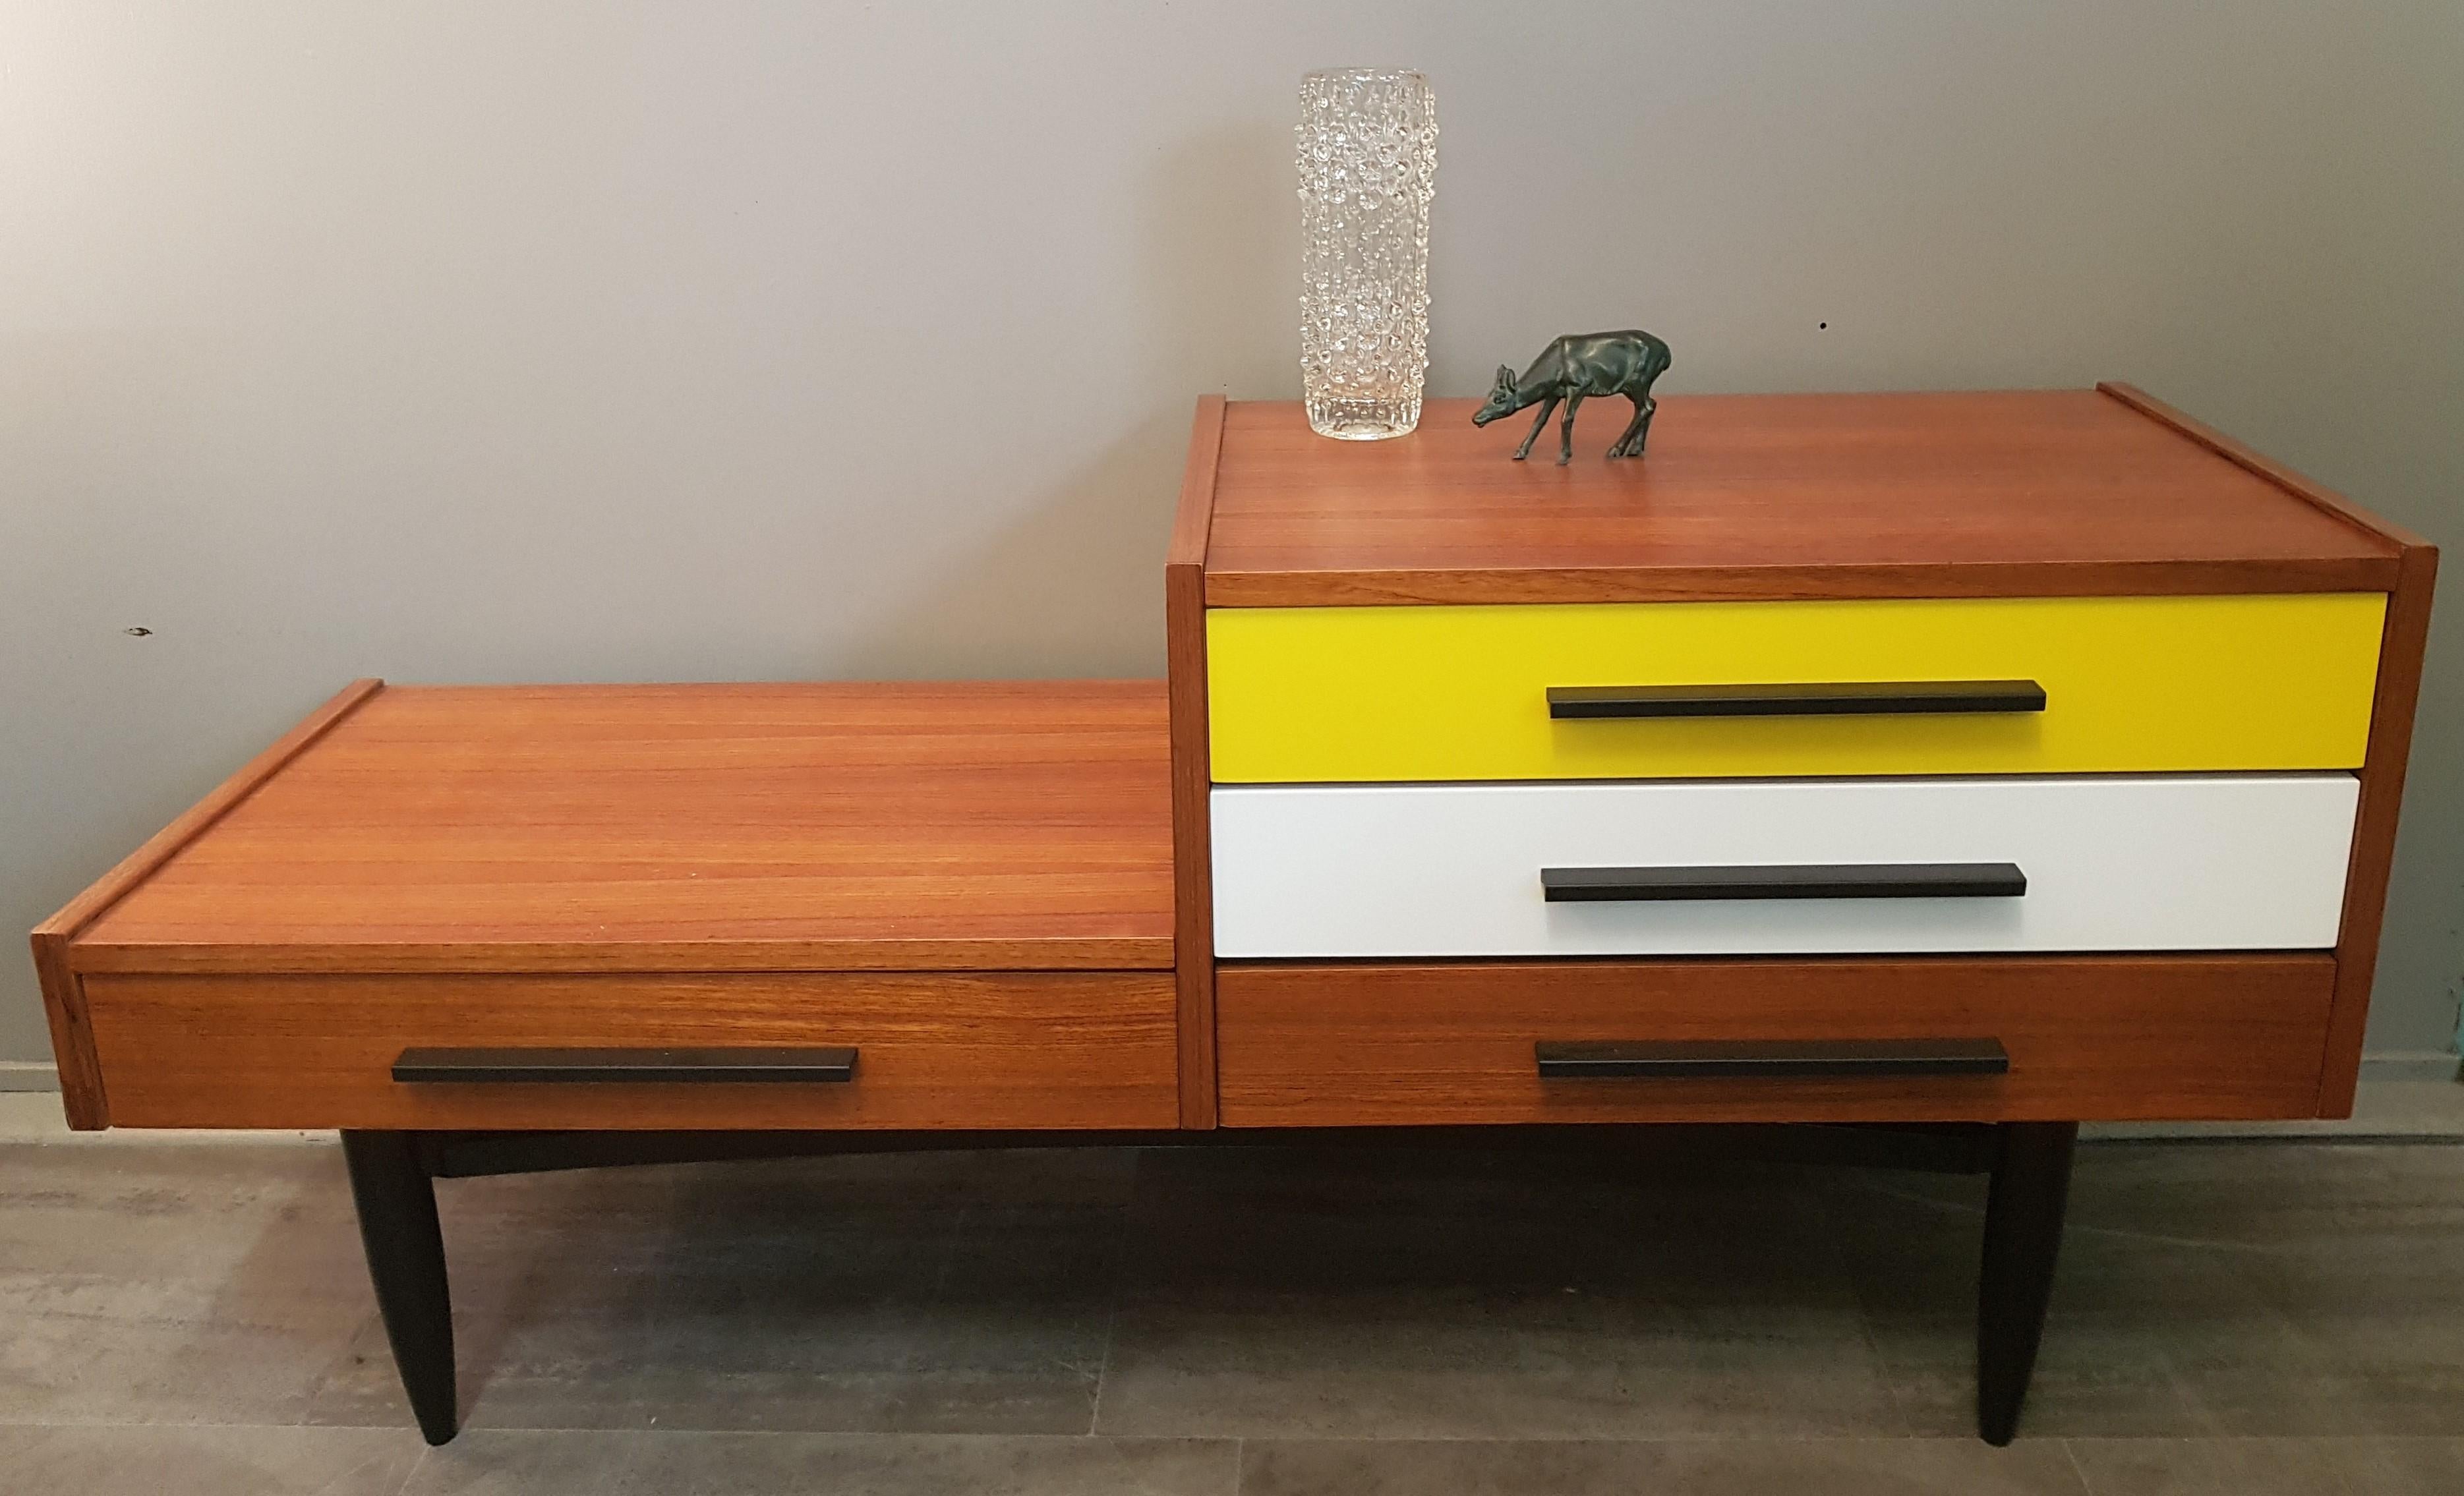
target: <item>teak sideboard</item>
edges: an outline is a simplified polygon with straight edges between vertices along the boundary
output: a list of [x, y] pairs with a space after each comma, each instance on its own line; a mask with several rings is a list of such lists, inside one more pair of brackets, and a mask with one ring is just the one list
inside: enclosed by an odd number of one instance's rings
[[35, 931], [33, 944], [73, 1126], [340, 1128], [378, 1299], [422, 1431], [441, 1442], [458, 1423], [437, 1177], [589, 1164], [873, 1148], [1277, 1141], [1331, 1135], [1617, 1149], [1661, 1125], [1823, 1124], [1847, 1157], [1887, 1153], [1991, 1172], [1979, 1309], [1979, 1431], [2012, 1438], [2043, 1323], [2079, 1121], [2343, 1116], [2353, 1096], [2435, 570], [2433, 549], [2132, 388], [2095, 391], [1668, 398], [1645, 459], [1602, 460], [1614, 422], [1578, 423], [1573, 464], [1508, 461], [1515, 435], [1469, 426], [1470, 402], [1433, 401], [1414, 436], [1367, 445], [1314, 438], [1294, 405], [1200, 401], [1166, 570], [1168, 682], [349, 689]]

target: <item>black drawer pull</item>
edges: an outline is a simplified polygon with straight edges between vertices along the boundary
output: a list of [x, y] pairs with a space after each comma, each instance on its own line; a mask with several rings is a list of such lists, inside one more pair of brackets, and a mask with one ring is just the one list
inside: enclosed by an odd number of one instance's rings
[[2017, 897], [2025, 894], [2028, 880], [2016, 864], [2001, 863], [1699, 866], [1580, 868], [1546, 868], [1540, 871], [1545, 902], [1984, 897]]
[[854, 1077], [858, 1050], [851, 1046], [808, 1048], [760, 1047], [684, 1048], [430, 1047], [404, 1049], [390, 1068], [393, 1080], [404, 1083], [496, 1084], [851, 1083]]
[[1539, 1042], [1533, 1046], [1541, 1079], [1784, 1077], [1885, 1077], [2007, 1074], [2011, 1066], [2005, 1048], [1993, 1039], [1906, 1040], [1603, 1042]]
[[2044, 688], [2033, 680], [1974, 680], [1610, 687], [1551, 687], [1546, 691], [1550, 715], [1555, 719], [2040, 713], [2047, 709]]

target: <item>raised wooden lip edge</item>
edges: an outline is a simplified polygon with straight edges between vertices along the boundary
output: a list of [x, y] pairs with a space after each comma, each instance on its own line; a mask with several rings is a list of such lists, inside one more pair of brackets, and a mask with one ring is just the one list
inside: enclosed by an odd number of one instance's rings
[[72, 969], [68, 948], [77, 935], [383, 688], [383, 679], [368, 677], [351, 683], [33, 929], [30, 940], [50, 1023], [67, 1119], [72, 1130], [94, 1131], [108, 1128], [108, 1108], [80, 977]]
[[1207, 577], [1205, 602], [1214, 607], [1278, 607], [1751, 602], [2375, 592], [2391, 591], [2399, 574], [2399, 557], [2314, 560], [2255, 558], [2203, 561], [1816, 563], [1627, 568], [1551, 567], [1280, 572], [1213, 571]]
[[2433, 548], [2425, 538], [2388, 522], [2342, 495], [2124, 382], [2099, 382], [2096, 390], [2359, 531], [2396, 546], [2399, 563], [2413, 549]]
[[2338, 965], [2317, 1109], [2321, 1117], [2348, 1117], [2353, 1108], [2422, 671], [2438, 553], [2425, 538], [2384, 519], [2340, 495], [2125, 383], [2102, 382], [2097, 390], [2344, 523], [2397, 548], [2383, 628], [2379, 674], [2365, 753], [2337, 955]]
[[77, 974], [380, 976], [428, 974], [523, 975], [863, 974], [1158, 974], [1174, 970], [1174, 944], [1170, 934], [1155, 935], [888, 940], [451, 941], [254, 943], [239, 949], [211, 943], [78, 944], [70, 957]]
[[1455, 568], [1296, 572], [1213, 571], [1205, 578], [1205, 602], [1212, 606], [1310, 606], [1404, 605], [1518, 601], [1497, 595], [1521, 581], [1535, 602], [1811, 601], [1858, 598], [2111, 596], [2213, 593], [2394, 591], [2403, 576], [2403, 555], [2429, 542], [2125, 383], [2107, 381], [2093, 389], [2360, 532], [2397, 548], [2396, 556], [2355, 558], [2227, 558], [2202, 561], [1896, 562], [1745, 566]]
[[1228, 400], [1216, 392], [1198, 399], [1165, 569], [1167, 667], [1174, 848], [1175, 956], [1178, 1016], [1179, 1123], [1184, 1130], [1209, 1130], [1217, 1126], [1218, 1111], [1208, 800], [1211, 789], [1205, 650], [1206, 562]]

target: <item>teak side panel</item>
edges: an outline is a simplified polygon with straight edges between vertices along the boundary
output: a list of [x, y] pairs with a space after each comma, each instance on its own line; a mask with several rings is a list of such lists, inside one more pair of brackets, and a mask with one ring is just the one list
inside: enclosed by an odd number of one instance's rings
[[[272, 977], [99, 975], [88, 979], [99, 1056], [114, 1082], [114, 1124], [142, 1127], [440, 1129], [1089, 1129], [1171, 1127], [1176, 1117], [1174, 979], [1160, 971], [1144, 974], [785, 974], [721, 976]], [[390, 1065], [406, 1047], [717, 1047], [855, 1045], [856, 1079], [842, 1085], [404, 1085], [390, 1080]]]
[[1202, 1130], [1216, 1126], [1217, 1105], [1209, 793], [1211, 784], [1204, 588], [1204, 568], [1226, 406], [1222, 395], [1206, 395], [1199, 400], [1166, 565], [1167, 685], [1171, 716], [1172, 804], [1176, 900], [1174, 925], [1179, 1013], [1179, 1122], [1184, 1129]]
[[67, 954], [77, 971], [380, 971], [824, 969], [1166, 969], [1174, 963], [1170, 751], [1161, 681], [392, 688], [374, 697], [84, 931]]
[[1514, 432], [1469, 428], [1472, 401], [1429, 401], [1419, 431], [1388, 443], [1334, 443], [1311, 436], [1296, 405], [1242, 403], [1230, 407], [1207, 562], [1207, 602], [1214, 606], [1343, 606], [1384, 604], [1551, 603], [2387, 590], [2394, 582], [2398, 546], [2199, 440], [2093, 389], [1931, 394], [1674, 396], [1663, 399], [1647, 458], [1611, 463], [1597, 453], [1626, 417], [1620, 403], [1601, 401], [1579, 421], [1574, 463], [1510, 462]]
[[67, 1123], [75, 1131], [99, 1131], [109, 1126], [109, 1113], [102, 1075], [96, 1053], [82, 979], [67, 965], [65, 938], [36, 931], [32, 942], [33, 963], [43, 1000]]
[[[1807, 1121], [1947, 1121], [2293, 1118], [2312, 1114], [2335, 976], [2331, 957], [2301, 956], [1347, 964], [1225, 963], [1218, 973], [1224, 1126]], [[2007, 1076], [1868, 1079], [1540, 1081], [1532, 1051], [1538, 1041], [1916, 1039], [1998, 1039], [2011, 1056]]]
[[2367, 754], [2361, 775], [2361, 795], [2338, 947], [2339, 976], [2317, 1111], [2323, 1117], [2348, 1117], [2353, 1107], [2395, 846], [2396, 833], [2425, 657], [2437, 559], [2436, 549], [2422, 544], [2406, 550], [2403, 577], [2389, 601], [2381, 653], [2382, 662]]
[[104, 1129], [110, 1121], [104, 1082], [96, 1052], [83, 983], [71, 957], [72, 946], [84, 931], [383, 687], [381, 679], [365, 678], [351, 683], [31, 932], [33, 955], [44, 999], [69, 1126], [80, 1131]]

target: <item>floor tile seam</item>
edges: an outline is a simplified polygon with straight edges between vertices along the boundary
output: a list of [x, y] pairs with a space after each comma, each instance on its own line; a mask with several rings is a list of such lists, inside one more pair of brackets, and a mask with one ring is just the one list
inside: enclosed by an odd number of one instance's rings
[[2086, 1496], [2095, 1496], [2094, 1487], [2079, 1459], [2075, 1439], [2061, 1438], [2057, 1441], [2062, 1448], [2065, 1460], [2080, 1491]]
[[1881, 1383], [1883, 1404], [1904, 1431], [1903, 1437], [1928, 1438], [1918, 1431], [1919, 1423], [1904, 1387], [1904, 1378], [1892, 1375], [1890, 1362], [1876, 1335], [1873, 1308], [1867, 1303], [1861, 1284], [1853, 1284], [1852, 1289], [1856, 1304], [1855, 1315], [1859, 1338], [1866, 1353], [1869, 1367]]
[[[1638, 1435], [1593, 1434], [1409, 1435], [1217, 1434], [1190, 1433], [1080, 1434], [1010, 1432], [710, 1428], [680, 1425], [615, 1428], [569, 1425], [467, 1425], [463, 1436], [612, 1436], [634, 1440], [667, 1437], [724, 1437], [765, 1440], [849, 1440], [930, 1442], [1070, 1444], [1221, 1444], [1246, 1451], [1251, 1444], [1477, 1444], [1756, 1446], [1868, 1444], [1897, 1446], [1965, 1446], [1977, 1441], [1970, 1434], [1773, 1434], [1757, 1432]], [[2107, 1441], [2166, 1442], [2207, 1436], [2123, 1436]], [[165, 1427], [267, 1428], [290, 1425], [149, 1425], [96, 1424], [99, 1427], [161, 1426]], [[2068, 1441], [2064, 1438], [2021, 1436], [2016, 1443], [2031, 1446]], [[2358, 1442], [2378, 1440], [2387, 1436], [2321, 1436]], [[2442, 1441], [2440, 1436], [2398, 1436], [2429, 1442]], [[384, 1431], [413, 1435], [408, 1427], [382, 1426]], [[2263, 1436], [2245, 1436], [2248, 1441], [2262, 1441]]]
[[1946, 1199], [1904, 1185], [1895, 1185], [1866, 1177], [1839, 1178], [1835, 1183], [1852, 1194], [1880, 1198], [1901, 1204], [1918, 1207], [1937, 1216], [1973, 1220], [1981, 1223], [1986, 1213], [1984, 1203]]
[[[947, 1430], [734, 1428], [680, 1424], [653, 1426], [533, 1425], [465, 1424], [458, 1437], [584, 1435], [634, 1439], [668, 1437], [701, 1438], [715, 1436], [748, 1439], [862, 1440], [923, 1442], [1028, 1442], [1054, 1445], [1110, 1443], [1164, 1444], [1186, 1443], [1232, 1444], [1240, 1441], [1240, 1435], [1098, 1434]], [[406, 1426], [398, 1430], [407, 1435], [416, 1432]]]
[[434, 1451], [434, 1446], [423, 1442], [421, 1448], [406, 1468], [400, 1480], [392, 1488], [391, 1496], [402, 1496], [412, 1488], [413, 1484], [424, 1470]]
[[2279, 1133], [2214, 1134], [2176, 1133], [2150, 1135], [2108, 1135], [2079, 1138], [2077, 1146], [2081, 1152], [2175, 1147], [2193, 1150], [2303, 1147], [2323, 1148], [2378, 1147], [2464, 1147], [2464, 1133], [2451, 1129], [2373, 1133]]
[[[1976, 1442], [1969, 1434], [1864, 1434], [1677, 1433], [1651, 1435], [1576, 1434], [1447, 1435], [1198, 1434], [1194, 1433], [1070, 1434], [1012, 1432], [706, 1428], [681, 1425], [624, 1428], [528, 1424], [465, 1427], [464, 1436], [615, 1436], [633, 1440], [716, 1435], [741, 1439], [850, 1440], [934, 1442], [1066, 1444], [1221, 1444], [1231, 1446], [1244, 1462], [1250, 1444], [1556, 1444], [1729, 1446], [1864, 1444], [1965, 1446]], [[2293, 1443], [2355, 1446], [2395, 1444], [2439, 1445], [2464, 1443], [2464, 1435], [2355, 1433], [2304, 1435], [2163, 1434], [2020, 1436], [2015, 1446], [2058, 1445], [2077, 1469], [2079, 1444], [2146, 1445], [2189, 1443], [2256, 1445]], [[376, 1433], [415, 1437], [416, 1430], [402, 1424], [231, 1422], [200, 1420], [14, 1419], [0, 1414], [0, 1428], [18, 1430], [123, 1431], [137, 1429], [234, 1433], [295, 1431], [313, 1433]]]
[[2075, 1433], [2057, 1437], [2070, 1444], [2149, 1444], [2189, 1442], [2216, 1444], [2343, 1444], [2357, 1445], [2388, 1443], [2464, 1444], [2464, 1435], [2356, 1433], [2344, 1434], [2138, 1434], [2103, 1435]]
[[1088, 1429], [1089, 1437], [1098, 1436], [1102, 1427], [1102, 1408], [1105, 1390], [1109, 1383], [1121, 1307], [1116, 1284], [1116, 1291], [1107, 1313], [1103, 1346], [1097, 1366], [1093, 1392], [1090, 1401]]
[[2206, 1251], [2227, 1252], [2245, 1257], [2295, 1258], [2304, 1249], [2298, 1244], [2280, 1242], [2243, 1241], [2196, 1237], [2114, 1225], [2071, 1221], [2065, 1227], [2066, 1242], [2089, 1236], [2103, 1241]]
[[[1739, 1431], [1734, 1433], [1600, 1434], [1221, 1434], [1098, 1435], [1096, 1439], [1132, 1439], [1266, 1444], [1412, 1444], [1648, 1445], [1729, 1446], [1865, 1444], [1887, 1445], [1967, 1445], [1980, 1441], [1971, 1433], [1852, 1434], [1777, 1434], [1761, 1431]], [[2015, 1441], [2022, 1446], [2053, 1443], [2066, 1436], [2033, 1436], [2022, 1433]], [[1085, 1436], [1032, 1435], [1016, 1438], [1070, 1439]], [[919, 1437], [1000, 1438], [1012, 1436], [932, 1435]], [[2199, 1438], [2203, 1436], [2152, 1436], [2157, 1437]], [[2440, 1436], [2409, 1436], [2434, 1440]]]
[[[1126, 1302], [1132, 1296], [1131, 1268], [1137, 1235], [1136, 1211], [1146, 1153], [1143, 1149], [1133, 1157], [1128, 1195], [1111, 1224], [1111, 1254], [1108, 1265], [1108, 1305], [1104, 1336], [1089, 1410], [1088, 1431], [1090, 1437], [1101, 1435], [1104, 1393], [1109, 1384], [1121, 1314]], [[1236, 1494], [1240, 1477], [1236, 1459]]]
[[1890, 1363], [1878, 1337], [1876, 1327], [1877, 1307], [1873, 1301], [1870, 1279], [1846, 1246], [1847, 1229], [1839, 1218], [1840, 1200], [1836, 1191], [1825, 1188], [1815, 1193], [1816, 1218], [1825, 1227], [1830, 1266], [1835, 1278], [1845, 1286], [1859, 1339], [1868, 1367], [1881, 1385], [1882, 1403], [1905, 1437], [1922, 1437], [1919, 1423], [1900, 1378], [1891, 1375]]
[[275, 1422], [260, 1419], [225, 1420], [207, 1418], [186, 1419], [82, 1417], [78, 1418], [21, 1417], [0, 1410], [0, 1429], [49, 1428], [105, 1430], [145, 1429], [296, 1430], [348, 1432], [410, 1432], [411, 1424], [384, 1422], [311, 1422], [303, 1419]]

